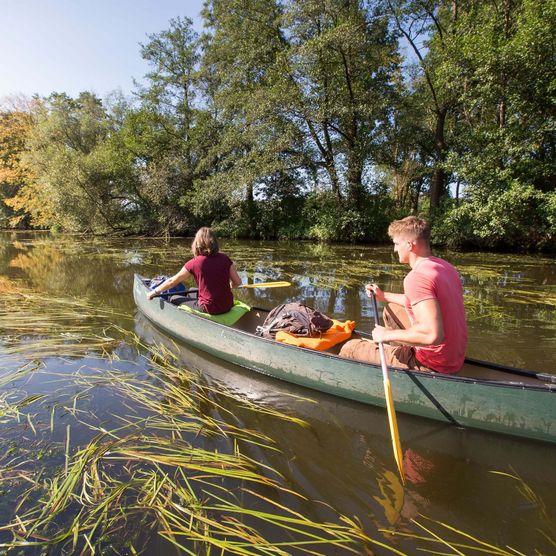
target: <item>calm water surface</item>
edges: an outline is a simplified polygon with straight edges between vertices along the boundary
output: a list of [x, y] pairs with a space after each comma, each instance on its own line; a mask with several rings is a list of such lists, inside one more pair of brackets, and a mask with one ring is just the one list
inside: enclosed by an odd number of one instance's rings
[[[297, 509], [312, 518], [329, 519], [329, 511], [321, 502], [346, 515], [358, 519], [367, 533], [410, 554], [416, 550], [416, 544], [388, 536], [383, 530], [417, 531], [411, 520], [422, 514], [500, 546], [510, 545], [526, 554], [556, 552], [538, 529], [548, 530], [556, 520], [556, 446], [447, 426], [399, 414], [398, 418], [408, 482], [404, 490], [398, 480], [384, 411], [298, 388], [231, 366], [184, 346], [176, 347], [135, 310], [132, 294], [133, 274], [174, 274], [189, 256], [190, 240], [130, 239], [110, 240], [23, 233], [1, 233], [0, 238], [0, 277], [18, 281], [22, 286], [49, 297], [86, 299], [94, 306], [111, 310], [109, 322], [139, 335], [146, 343], [166, 343], [189, 368], [199, 369], [207, 382], [226, 386], [240, 396], [302, 418], [312, 426], [306, 428], [236, 408], [228, 396], [220, 401], [233, 412], [239, 426], [262, 431], [275, 440], [281, 452], [269, 453], [253, 447], [251, 456], [281, 472], [290, 486], [308, 497]], [[556, 266], [554, 258], [492, 254], [444, 252], [439, 254], [457, 266], [462, 275], [469, 326], [469, 356], [556, 374]], [[372, 328], [370, 306], [361, 286], [372, 280], [388, 290], [401, 291], [406, 268], [400, 265], [390, 247], [326, 246], [293, 243], [222, 241], [222, 249], [235, 261], [243, 281], [289, 280], [292, 288], [241, 290], [240, 298], [253, 305], [270, 307], [287, 301], [301, 300], [335, 318], [355, 320], [359, 329]], [[0, 451], [43, 451], [64, 442], [64, 427], [47, 427], [35, 434], [9, 422], [0, 420]], [[82, 409], [108, 421], [119, 409], [108, 388], [84, 398]], [[44, 369], [66, 372], [99, 367], [98, 357], [63, 358], [52, 354], [43, 361]], [[15, 353], [2, 357], [10, 338], [9, 326], [0, 322], [0, 375], [25, 363]], [[61, 382], [38, 376], [25, 384], [27, 394], [55, 393]], [[502, 471], [520, 476], [540, 497], [544, 506], [527, 499], [518, 490], [519, 483], [490, 471]], [[10, 518], [19, 490], [0, 491], [0, 523]], [[72, 446], [77, 446], [91, 438], [87, 427], [72, 427]], [[106, 324], [84, 314], [83, 328], [93, 334]], [[133, 357], [133, 349], [120, 345], [118, 354]], [[155, 541], [150, 554], [161, 553]]]

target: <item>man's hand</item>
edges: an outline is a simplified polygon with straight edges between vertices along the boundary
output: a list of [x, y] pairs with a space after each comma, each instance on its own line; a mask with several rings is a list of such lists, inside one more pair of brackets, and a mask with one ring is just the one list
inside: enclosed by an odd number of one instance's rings
[[368, 297], [371, 297], [373, 292], [376, 297], [377, 301], [382, 302], [386, 301], [385, 300], [385, 295], [384, 293], [377, 284], [371, 283], [373, 284], [368, 284], [365, 286], [365, 290]]
[[154, 290], [148, 292], [147, 297], [148, 300], [152, 300], [155, 295], [159, 295]]
[[388, 330], [384, 327], [379, 325], [376, 325], [374, 329], [372, 331], [372, 337], [374, 342], [377, 343], [382, 343], [387, 342], [386, 335]]

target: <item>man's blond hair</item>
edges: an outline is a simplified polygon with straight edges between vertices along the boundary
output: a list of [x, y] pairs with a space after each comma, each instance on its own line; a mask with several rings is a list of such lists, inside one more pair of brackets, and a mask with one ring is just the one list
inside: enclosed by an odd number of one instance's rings
[[422, 240], [429, 244], [430, 238], [430, 227], [427, 221], [415, 216], [409, 216], [402, 219], [394, 221], [391, 223], [388, 229], [388, 234], [390, 238], [399, 237], [412, 240]]

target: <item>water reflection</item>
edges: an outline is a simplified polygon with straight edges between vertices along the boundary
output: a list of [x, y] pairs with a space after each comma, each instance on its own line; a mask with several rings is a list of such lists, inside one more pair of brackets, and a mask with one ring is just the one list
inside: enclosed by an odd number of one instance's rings
[[[506, 535], [516, 541], [518, 546], [543, 546], [545, 542], [540, 534], [532, 535], [530, 525], [522, 521], [524, 499], [505, 479], [489, 474], [492, 469], [516, 473], [541, 492], [547, 507], [556, 507], [554, 468], [556, 461], [556, 451], [553, 446], [470, 430], [403, 415], [398, 416], [407, 480], [405, 488], [401, 485], [392, 455], [387, 420], [382, 410], [293, 386], [222, 362], [194, 349], [178, 344], [159, 331], [142, 314], [136, 314], [136, 331], [145, 341], [163, 344], [177, 353], [186, 368], [198, 369], [209, 384], [223, 386], [238, 395], [306, 420], [311, 425], [308, 429], [275, 419], [266, 419], [251, 412], [239, 410], [229, 398], [218, 399], [218, 403], [229, 409], [240, 427], [257, 430], [276, 440], [282, 453], [270, 453], [251, 448], [250, 456], [284, 474], [293, 488], [313, 500], [330, 501], [340, 513], [357, 516], [367, 531], [394, 528], [399, 531], [416, 531], [412, 520], [422, 515], [449, 523], [478, 537], [491, 538], [502, 522], [506, 524]], [[308, 502], [298, 508], [322, 519], [327, 518], [327, 510]], [[386, 534], [384, 540], [397, 543], [411, 554], [413, 549]]]
[[[546, 372], [555, 372], [556, 350], [556, 267], [554, 258], [484, 253], [464, 253], [446, 252], [441, 255], [457, 266], [464, 282], [466, 311], [469, 323], [469, 356]], [[229, 241], [222, 241], [222, 247], [234, 260], [244, 282], [286, 280], [293, 284], [290, 288], [241, 290], [236, 295], [254, 306], [271, 307], [283, 302], [300, 300], [335, 318], [356, 320], [359, 329], [368, 330], [373, 326], [370, 306], [361, 286], [371, 280], [380, 283], [387, 290], [400, 291], [407, 269], [400, 265], [389, 246], [377, 247], [338, 245], [317, 245], [309, 243]], [[175, 273], [190, 255], [190, 239], [173, 239], [167, 242], [160, 239], [86, 239], [70, 236], [55, 237], [38, 233], [5, 233], [0, 235], [0, 271], [4, 276], [23, 279], [27, 286], [52, 295], [85, 297], [130, 314], [133, 310], [131, 291], [133, 272], [149, 276]]]
[[[411, 519], [421, 514], [450, 523], [463, 530], [488, 539], [495, 537], [530, 554], [530, 547], [551, 548], [531, 524], [543, 526], [539, 508], [526, 502], [509, 480], [489, 474], [494, 469], [518, 474], [543, 498], [547, 508], [556, 508], [556, 447], [473, 431], [402, 415], [398, 418], [408, 482], [403, 489], [396, 474], [384, 411], [291, 386], [225, 364], [183, 346], [178, 349], [185, 365], [198, 368], [208, 382], [222, 384], [242, 396], [303, 418], [311, 425], [308, 429], [242, 409], [225, 397], [218, 401], [231, 411], [236, 424], [263, 432], [278, 442], [282, 453], [244, 447], [252, 457], [279, 470], [308, 500], [298, 500], [298, 511], [325, 519], [332, 511], [313, 500], [322, 500], [346, 515], [358, 517], [366, 529], [393, 528], [416, 531]], [[17, 280], [40, 295], [32, 310], [45, 311], [45, 300], [71, 297], [84, 298], [93, 306], [111, 311], [110, 322], [139, 333], [146, 341], [169, 342], [141, 316], [133, 321], [135, 310], [131, 289], [134, 271], [149, 276], [175, 272], [189, 256], [189, 239], [92, 239], [66, 236], [55, 238], [46, 234], [0, 233], [0, 276]], [[504, 255], [445, 253], [445, 257], [460, 269], [464, 281], [470, 338], [469, 356], [555, 373], [556, 349], [556, 266], [551, 258]], [[287, 301], [302, 300], [333, 317], [355, 319], [360, 329], [372, 327], [371, 311], [361, 285], [371, 280], [381, 283], [385, 289], [400, 291], [406, 270], [396, 260], [390, 247], [340, 246], [262, 242], [224, 241], [222, 247], [234, 259], [244, 281], [289, 280], [292, 288], [240, 290], [237, 295], [252, 305], [270, 307]], [[48, 449], [49, 415], [44, 414], [38, 437], [33, 437], [26, 422], [2, 433], [1, 449], [10, 450], [10, 443], [23, 438], [29, 439], [28, 451]], [[107, 388], [83, 400], [82, 409], [103, 418], [117, 413], [119, 407]], [[103, 363], [79, 356], [71, 360], [53, 356], [44, 364], [49, 371], [70, 375], [80, 369], [101, 368]], [[70, 407], [60, 406], [58, 417], [63, 426], [50, 435], [62, 446], [65, 423], [72, 422], [72, 441], [85, 442], [92, 433], [71, 419]], [[55, 393], [62, 383], [39, 376], [26, 385], [27, 394]], [[87, 316], [80, 323], [90, 333], [98, 333], [108, 321]], [[412, 546], [400, 538], [383, 537], [412, 553]], [[0, 328], [0, 354], [10, 333], [3, 324]], [[123, 360], [134, 356], [125, 345], [117, 349]], [[52, 466], [61, 462], [62, 448], [52, 455]]]

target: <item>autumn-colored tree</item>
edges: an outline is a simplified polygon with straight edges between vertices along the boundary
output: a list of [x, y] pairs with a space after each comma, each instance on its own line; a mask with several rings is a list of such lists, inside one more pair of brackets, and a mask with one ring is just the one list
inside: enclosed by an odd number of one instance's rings
[[5, 226], [16, 227], [41, 226], [47, 224], [48, 203], [41, 199], [37, 191], [35, 181], [29, 167], [23, 160], [28, 136], [33, 125], [33, 111], [36, 101], [31, 102], [25, 99], [12, 99], [7, 101], [0, 112], [0, 223]]

